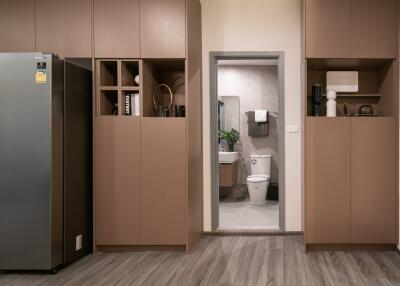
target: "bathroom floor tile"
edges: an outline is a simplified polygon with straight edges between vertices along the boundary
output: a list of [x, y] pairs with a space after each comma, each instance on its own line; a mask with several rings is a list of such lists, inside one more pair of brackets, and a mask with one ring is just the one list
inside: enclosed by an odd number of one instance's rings
[[219, 209], [219, 222], [220, 224], [219, 229], [224, 230], [233, 230], [237, 229], [246, 230], [246, 229], [253, 230], [274, 230], [279, 229], [279, 202], [271, 201], [267, 201], [267, 203], [263, 205], [253, 205], [248, 201], [244, 201], [242, 202], [220, 202]]

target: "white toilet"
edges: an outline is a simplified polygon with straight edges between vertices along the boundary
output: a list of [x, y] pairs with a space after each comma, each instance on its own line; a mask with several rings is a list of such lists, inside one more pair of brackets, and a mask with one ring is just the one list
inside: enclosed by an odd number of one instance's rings
[[247, 181], [248, 189], [250, 197], [250, 202], [257, 205], [266, 204], [266, 197], [269, 184], [270, 180], [270, 175], [271, 161], [272, 155], [250, 155], [251, 171], [251, 175], [247, 177]]

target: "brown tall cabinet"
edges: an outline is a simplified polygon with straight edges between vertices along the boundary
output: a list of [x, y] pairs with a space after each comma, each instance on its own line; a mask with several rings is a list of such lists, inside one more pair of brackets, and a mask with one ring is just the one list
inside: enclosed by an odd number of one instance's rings
[[[304, 59], [305, 85], [304, 92], [305, 120], [305, 223], [304, 225], [306, 250], [314, 250], [368, 248], [393, 249], [398, 242], [398, 203], [399, 165], [398, 154], [399, 134], [398, 130], [399, 114], [398, 29], [399, 21], [398, 17], [399, 5], [397, 0], [304, 0]], [[328, 71], [358, 71], [358, 92], [337, 92], [336, 103], [337, 118], [326, 118], [326, 76]], [[312, 85], [319, 85], [323, 92], [320, 115], [314, 114], [312, 107]], [[359, 107], [367, 104], [373, 107], [373, 114], [366, 117], [360, 114]]]
[[[118, 36], [112, 34], [117, 27], [98, 28], [100, 32], [95, 32], [95, 58], [96, 81], [94, 131], [94, 151], [95, 247], [101, 251], [114, 250], [130, 250], [150, 248], [182, 249], [188, 251], [196, 244], [202, 234], [202, 192], [201, 93], [201, 25], [200, 4], [198, 0], [174, 1], [140, 1], [140, 9], [133, 12], [133, 7], [126, 7], [126, 13], [140, 15], [140, 39], [126, 39], [124, 35], [116, 43], [116, 54], [108, 43], [104, 42], [104, 55], [96, 49], [96, 33], [102, 33], [103, 38]], [[175, 117], [172, 112], [166, 117], [159, 117], [153, 103], [153, 96], [156, 86], [163, 83], [173, 87], [177, 82], [181, 83], [173, 88], [175, 104], [184, 105], [186, 110], [184, 117]], [[135, 114], [126, 109], [126, 100], [133, 94], [137, 94], [139, 108]], [[135, 54], [119, 53], [121, 47], [132, 42], [136, 45], [126, 50]], [[165, 27], [170, 27], [174, 35], [167, 36]], [[141, 47], [141, 53], [137, 54], [137, 44]], [[140, 79], [139, 84], [134, 81], [137, 75]], [[96, 0], [94, 8], [96, 21], [96, 4]]]

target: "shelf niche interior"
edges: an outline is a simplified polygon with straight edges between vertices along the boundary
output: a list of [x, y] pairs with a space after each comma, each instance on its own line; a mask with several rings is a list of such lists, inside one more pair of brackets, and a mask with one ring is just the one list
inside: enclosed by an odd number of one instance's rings
[[107, 115], [114, 116], [118, 115], [118, 91], [116, 90], [101, 90], [100, 93], [100, 115]]
[[[140, 109], [141, 111], [140, 102], [140, 95], [139, 91], [131, 90], [122, 90], [121, 93], [121, 114], [124, 116], [140, 116]], [[135, 110], [135, 106], [133, 102], [131, 104], [130, 113], [127, 113], [126, 106], [126, 96], [129, 95], [131, 96], [131, 101], [135, 101], [134, 100], [133, 94], [134, 96], [136, 94], [138, 97], [138, 114], [136, 114]]]
[[111, 86], [117, 86], [118, 84], [118, 65], [117, 61], [107, 60], [101, 60], [103, 61], [99, 61], [100, 75], [100, 86], [106, 86], [104, 87]]
[[[143, 94], [142, 98], [143, 102], [143, 116], [146, 117], [159, 117], [158, 116], [153, 103], [153, 95], [158, 85], [163, 84], [168, 85], [173, 93], [173, 105], [185, 105], [186, 98], [185, 91], [185, 60], [181, 59], [177, 60], [143, 60], [143, 70], [142, 74], [143, 78]], [[167, 105], [170, 101], [170, 96], [166, 88], [162, 88], [160, 91], [160, 101]], [[174, 117], [173, 107], [168, 112], [167, 117]]]
[[321, 85], [323, 91], [323, 95], [321, 107], [322, 116], [326, 115], [326, 71], [358, 71], [359, 77], [359, 91], [356, 93], [338, 93], [336, 101], [337, 103], [337, 116], [344, 116], [344, 111], [343, 107], [346, 102], [349, 113], [358, 113], [358, 109], [361, 105], [368, 104], [373, 106], [374, 114], [381, 116], [394, 116], [394, 110], [393, 108], [395, 96], [394, 92], [395, 72], [394, 64], [392, 60], [360, 60], [356, 61], [352, 59], [347, 60], [343, 59], [337, 60], [333, 59], [324, 61], [319, 59], [313, 60], [309, 59], [307, 62], [307, 116], [312, 116], [312, 100], [311, 95], [312, 85], [317, 84]]
[[123, 61], [125, 60], [121, 61], [121, 85], [127, 87], [139, 86], [135, 81], [135, 77], [139, 75], [139, 62], [137, 61]]

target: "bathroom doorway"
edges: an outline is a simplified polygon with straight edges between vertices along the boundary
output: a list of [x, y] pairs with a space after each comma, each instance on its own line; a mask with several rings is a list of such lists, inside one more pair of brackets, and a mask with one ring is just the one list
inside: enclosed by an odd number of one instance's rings
[[239, 232], [253, 231], [267, 232], [284, 231], [284, 93], [283, 52], [210, 52], [211, 135], [212, 193], [212, 230], [222, 232], [227, 231]]

